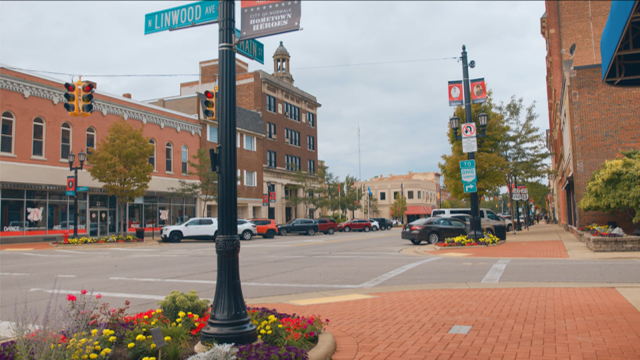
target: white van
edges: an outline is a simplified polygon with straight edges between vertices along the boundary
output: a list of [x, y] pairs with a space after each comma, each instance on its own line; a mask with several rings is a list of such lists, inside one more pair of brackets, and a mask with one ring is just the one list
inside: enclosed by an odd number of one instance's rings
[[[493, 232], [491, 233], [495, 234], [495, 230], [493, 230], [494, 225], [501, 225], [506, 226], [505, 222], [494, 212], [492, 210], [485, 208], [480, 208], [479, 213], [481, 220], [481, 225], [483, 230]], [[453, 208], [451, 209], [437, 209], [432, 211], [432, 216], [451, 215], [458, 215], [462, 214], [471, 215], [471, 208]]]

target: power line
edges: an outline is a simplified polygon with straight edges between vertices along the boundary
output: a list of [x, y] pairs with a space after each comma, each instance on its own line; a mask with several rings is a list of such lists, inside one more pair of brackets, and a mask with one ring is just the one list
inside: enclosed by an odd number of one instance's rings
[[[192, 76], [199, 76], [202, 74], [74, 74], [68, 73], [47, 71], [43, 70], [27, 69], [15, 67], [4, 66], [4, 68], [12, 70], [48, 74], [56, 75], [73, 76], [96, 77], [169, 77]], [[446, 57], [442, 58], [421, 59], [407, 60], [401, 60], [381, 62], [367, 63], [345, 64], [332, 65], [308, 67], [296, 68], [293, 70], [302, 70], [317, 69], [343, 67], [356, 66], [376, 65], [387, 64], [403, 63], [429, 61], [442, 60], [458, 59], [458, 57]]]

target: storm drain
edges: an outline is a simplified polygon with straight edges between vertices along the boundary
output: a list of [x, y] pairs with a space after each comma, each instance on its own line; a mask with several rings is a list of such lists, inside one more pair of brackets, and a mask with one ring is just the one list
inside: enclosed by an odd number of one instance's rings
[[447, 333], [453, 334], [468, 334], [472, 327], [473, 326], [455, 325], [449, 330], [450, 331]]

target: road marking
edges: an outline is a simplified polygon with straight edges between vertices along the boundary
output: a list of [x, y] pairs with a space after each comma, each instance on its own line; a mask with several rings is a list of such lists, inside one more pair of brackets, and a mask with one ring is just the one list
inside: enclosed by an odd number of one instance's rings
[[[369, 239], [374, 238], [384, 237], [387, 235], [376, 235], [378, 236], [363, 237], [365, 236], [353, 237], [344, 239], [330, 240], [324, 241], [319, 244], [328, 244], [331, 243], [348, 241], [357, 240]], [[319, 243], [302, 243], [300, 244], [293, 244], [290, 246], [297, 246], [314, 245]]]
[[501, 276], [510, 260], [498, 260], [492, 267], [482, 280], [481, 283], [498, 283]]
[[[117, 293], [106, 292], [102, 292], [94, 291], [95, 294], [99, 294], [106, 297], [129, 298], [145, 299], [158, 300], [164, 300], [166, 296], [161, 296], [141, 294]], [[54, 293], [77, 294], [81, 294], [81, 291], [71, 290], [53, 290], [37, 288], [32, 288], [28, 291], [39, 291], [47, 293]]]
[[212, 284], [216, 284], [216, 281], [204, 280], [200, 280], [178, 279], [170, 279], [148, 278], [138, 278], [116, 277], [110, 277], [109, 280], [119, 280], [130, 281], [153, 282], [168, 282], [187, 283], [191, 283]]
[[431, 258], [408, 264], [375, 278], [358, 286], [360, 287], [373, 287], [398, 275], [422, 264], [441, 259], [440, 257], [435, 257]]
[[293, 245], [280, 245], [272, 244], [266, 245], [266, 244], [264, 245], [241, 245], [241, 248], [252, 248], [269, 247], [289, 247]]
[[32, 274], [26, 273], [0, 273], [0, 275], [11, 276], [27, 276]]
[[83, 251], [62, 250], [54, 250], [57, 252], [71, 253], [80, 254], [87, 255], [85, 254], [104, 255], [110, 255], [110, 253], [102, 252], [97, 252], [93, 250]]
[[289, 303], [297, 305], [307, 305], [328, 303], [337, 302], [356, 300], [362, 299], [375, 298], [375, 296], [368, 295], [362, 294], [349, 294], [351, 295], [346, 295], [330, 297], [319, 298], [289, 301]]
[[[242, 286], [260, 286], [283, 287], [300, 287], [323, 288], [355, 288], [362, 287], [359, 285], [348, 285], [326, 284], [300, 284], [266, 283], [246, 282], [242, 282]], [[217, 284], [216, 281], [206, 280], [173, 279], [147, 278], [138, 278], [116, 277], [109, 277], [110, 280], [136, 281], [149, 282], [162, 282], [185, 283]]]
[[48, 255], [44, 254], [30, 253], [16, 253], [19, 254], [30, 256], [50, 257], [70, 257], [70, 255]]
[[56, 277], [69, 278], [74, 278], [78, 276], [76, 275], [56, 275]]
[[34, 250], [34, 248], [11, 248], [9, 249], [5, 249], [1, 251], [27, 251]]
[[156, 252], [160, 250], [155, 249], [144, 249], [126, 248], [110, 248], [109, 250], [127, 251], [141, 251], [152, 252]]

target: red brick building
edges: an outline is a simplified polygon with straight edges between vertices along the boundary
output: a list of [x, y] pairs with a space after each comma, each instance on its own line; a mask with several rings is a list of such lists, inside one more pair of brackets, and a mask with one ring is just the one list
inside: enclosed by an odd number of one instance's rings
[[[70, 117], [64, 107], [64, 89], [62, 81], [29, 73], [0, 68], [0, 112], [2, 119], [2, 134], [0, 150], [0, 232], [2, 243], [26, 241], [52, 240], [69, 230], [77, 223], [79, 234], [102, 236], [115, 232], [118, 219], [125, 219], [129, 232], [143, 226], [148, 231], [196, 216], [196, 198], [171, 197], [169, 188], [178, 186], [178, 180], [195, 181], [199, 179], [183, 175], [187, 169], [186, 159], [197, 151], [200, 144], [202, 126], [196, 117], [131, 100], [130, 95], [116, 96], [100, 91], [98, 83], [95, 95], [96, 111], [88, 117]], [[102, 139], [106, 136], [109, 125], [123, 119], [136, 128], [143, 127], [143, 133], [157, 149], [150, 160], [155, 169], [146, 194], [127, 206], [124, 214], [119, 214], [114, 198], [107, 195], [99, 182], [92, 180], [87, 170], [91, 165], [85, 163], [84, 170], [78, 172], [78, 186], [89, 186], [89, 192], [78, 192], [78, 219], [74, 218], [74, 199], [65, 195], [67, 176], [74, 175], [69, 169], [67, 155], [71, 152], [76, 154], [90, 147], [99, 147]], [[75, 166], [80, 163], [76, 155]]]
[[[557, 219], [564, 225], [579, 227], [596, 222], [601, 225], [614, 221], [627, 232], [633, 232], [633, 227], [626, 214], [604, 214], [596, 212], [585, 212], [576, 207], [586, 191], [586, 185], [593, 172], [600, 168], [602, 162], [617, 157], [620, 151], [640, 147], [640, 117], [640, 89], [611, 87], [602, 82], [600, 50], [600, 41], [611, 7], [611, 1], [546, 1], [546, 11], [541, 20], [541, 32], [547, 43], [547, 82], [549, 121], [548, 145], [552, 154], [552, 166], [555, 173], [551, 181], [551, 206]], [[570, 49], [575, 43], [575, 53], [571, 56]]]

